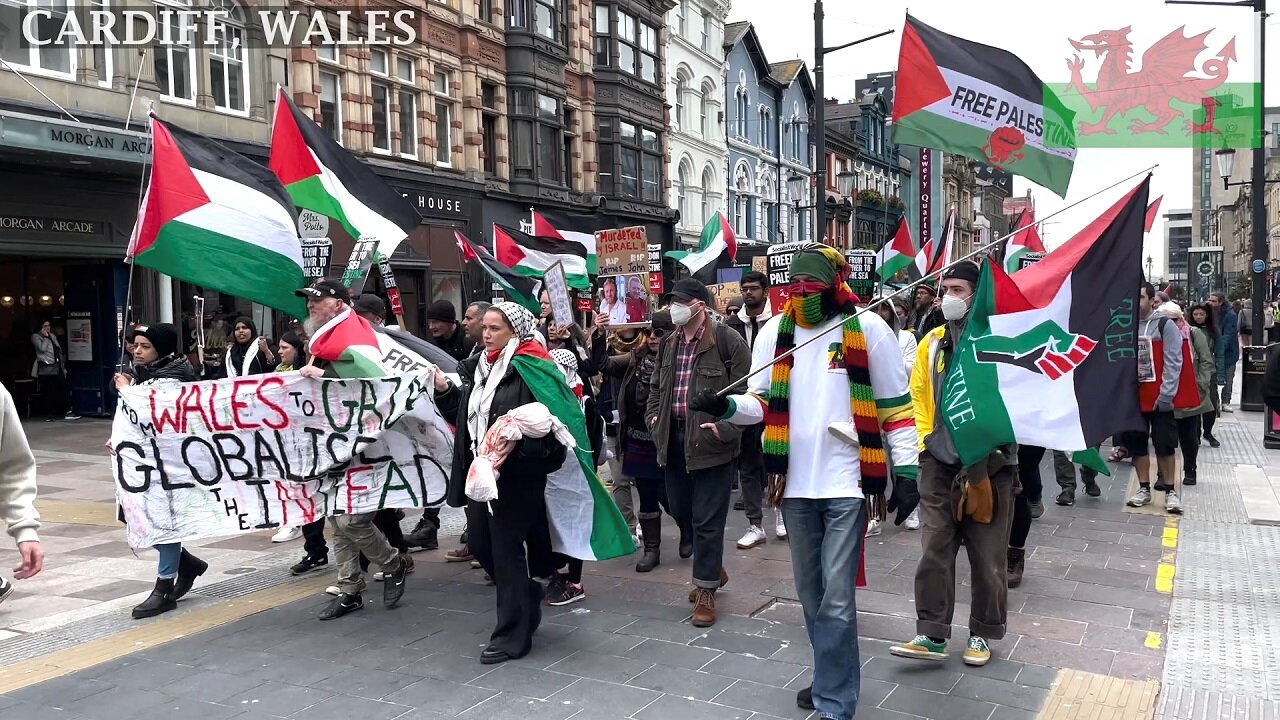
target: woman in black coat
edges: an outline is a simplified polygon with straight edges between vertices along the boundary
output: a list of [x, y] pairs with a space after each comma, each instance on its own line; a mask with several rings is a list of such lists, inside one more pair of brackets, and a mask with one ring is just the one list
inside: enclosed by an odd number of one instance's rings
[[532, 343], [537, 320], [520, 305], [507, 302], [492, 306], [482, 318], [482, 351], [458, 365], [462, 387], [451, 386], [435, 395], [442, 414], [457, 413], [457, 432], [453, 464], [447, 490], [447, 503], [453, 507], [466, 506], [469, 549], [495, 582], [497, 593], [497, 623], [488, 646], [480, 656], [485, 665], [525, 656], [531, 649], [532, 637], [540, 622], [544, 589], [534, 577], [549, 577], [553, 572], [545, 495], [548, 474], [559, 468], [566, 459], [566, 450], [554, 436], [521, 439], [510, 452], [497, 479], [498, 498], [490, 503], [478, 503], [465, 497], [466, 476], [477, 449], [489, 426], [509, 411], [537, 400], [510, 360], [525, 343]]

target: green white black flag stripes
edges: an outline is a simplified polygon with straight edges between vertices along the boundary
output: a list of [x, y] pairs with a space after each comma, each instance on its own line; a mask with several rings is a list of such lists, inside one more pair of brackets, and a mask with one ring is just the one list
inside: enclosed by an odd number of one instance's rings
[[941, 415], [966, 466], [980, 461], [997, 446], [1014, 442], [1066, 451], [1093, 449], [1112, 434], [1141, 427], [1138, 398], [1136, 336], [1138, 288], [1143, 280], [1141, 257], [1149, 178], [1128, 195], [1108, 223], [1096, 222], [1039, 262], [1010, 278], [996, 263], [987, 262], [942, 392]]

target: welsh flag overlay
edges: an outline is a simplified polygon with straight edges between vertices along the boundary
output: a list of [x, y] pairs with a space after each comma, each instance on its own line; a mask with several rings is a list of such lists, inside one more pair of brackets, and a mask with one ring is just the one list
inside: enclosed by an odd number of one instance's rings
[[420, 224], [420, 217], [412, 205], [383, 181], [366, 165], [333, 140], [318, 126], [295, 106], [284, 91], [279, 89], [273, 126], [269, 164], [297, 206], [337, 220], [353, 238], [370, 237], [378, 240], [377, 252], [385, 258], [390, 258], [401, 241]]
[[293, 292], [304, 285], [301, 246], [297, 234], [293, 201], [270, 170], [214, 141], [152, 117], [153, 158], [149, 182], [127, 252], [134, 263], [193, 284], [252, 301], [298, 317], [305, 316], [305, 302]]
[[1065, 197], [1073, 168], [1076, 151], [1074, 115], [1022, 60], [1007, 51], [943, 33], [908, 15], [901, 43], [893, 113], [893, 138], [896, 143], [932, 148], [969, 157], [1029, 179]]
[[713, 266], [720, 256], [727, 253], [732, 262], [736, 257], [737, 250], [736, 237], [729, 222], [722, 213], [717, 212], [706, 224], [702, 230], [698, 247], [693, 251], [668, 251], [665, 256], [683, 263], [693, 275], [709, 266]]
[[1136, 346], [1137, 290], [1144, 279], [1141, 264], [1144, 219], [1149, 187], [1149, 177], [1123, 199], [1109, 221], [1093, 223], [1040, 262], [1011, 277], [992, 262], [986, 262], [962, 338], [942, 392], [943, 419], [966, 466], [980, 461], [999, 445], [1015, 442], [1072, 452], [1095, 448], [1113, 434], [1142, 427], [1138, 398]]
[[577, 446], [559, 469], [548, 476], [546, 499], [553, 549], [568, 556], [586, 560], [604, 560], [627, 555], [636, 549], [626, 522], [596, 473], [581, 404], [565, 383], [563, 374], [542, 345], [529, 341], [520, 344], [510, 362], [539, 402], [543, 404], [572, 431]]

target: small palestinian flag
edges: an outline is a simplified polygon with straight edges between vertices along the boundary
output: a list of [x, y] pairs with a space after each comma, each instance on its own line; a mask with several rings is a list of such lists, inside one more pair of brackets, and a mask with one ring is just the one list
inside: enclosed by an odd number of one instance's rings
[[1020, 259], [1029, 253], [1045, 253], [1046, 249], [1040, 237], [1034, 218], [1034, 212], [1026, 211], [1020, 215], [1014, 234], [1006, 242], [1004, 257], [1004, 269], [1007, 274], [1012, 274], [1020, 269]]
[[546, 270], [559, 261], [564, 267], [568, 285], [576, 289], [589, 290], [591, 286], [587, 264], [585, 247], [573, 242], [561, 242], [533, 237], [510, 227], [495, 225], [493, 231], [496, 259], [502, 264], [527, 277], [541, 278]]
[[901, 43], [893, 111], [893, 139], [895, 143], [932, 148], [968, 157], [1024, 177], [1065, 196], [1071, 176], [1077, 147], [1073, 114], [1021, 59], [1007, 51], [943, 33], [908, 15]]
[[952, 367], [942, 390], [940, 420], [945, 423], [965, 466], [983, 460], [994, 447], [1012, 442], [1071, 452], [1086, 451], [1119, 432], [1141, 428], [1136, 351], [1137, 306], [1134, 297], [1144, 279], [1141, 263], [1144, 218], [1148, 194], [1149, 176], [1110, 212], [1110, 222], [1094, 223], [1036, 264], [1011, 277], [992, 262], [986, 263]]
[[877, 273], [881, 280], [887, 281], [912, 264], [916, 249], [912, 240], [908, 224], [905, 220], [901, 220], [897, 230], [891, 240], [881, 247], [877, 255]]
[[915, 257], [914, 264], [918, 277], [924, 277], [941, 272], [948, 262], [952, 251], [954, 235], [955, 211], [954, 207], [948, 211], [941, 238], [930, 238], [924, 243]]
[[702, 231], [697, 249], [693, 251], [668, 251], [664, 256], [681, 262], [694, 275], [708, 266], [713, 267], [721, 256], [727, 254], [731, 262], [735, 260], [737, 251], [736, 237], [728, 221], [722, 213], [718, 212], [706, 223]]
[[517, 346], [510, 363], [538, 401], [566, 425], [574, 436], [576, 447], [566, 454], [566, 460], [560, 468], [548, 475], [546, 490], [547, 510], [553, 549], [569, 557], [595, 561], [624, 556], [636, 551], [630, 530], [613, 500], [596, 473], [582, 406], [565, 381], [563, 373], [544, 347], [536, 341], [526, 341]]
[[366, 165], [337, 143], [297, 108], [282, 89], [278, 89], [275, 117], [273, 124], [269, 164], [297, 206], [337, 220], [353, 239], [365, 237], [378, 240], [377, 252], [384, 258], [391, 258], [400, 242], [420, 224], [420, 217], [410, 202], [389, 186]]
[[541, 306], [536, 293], [537, 281], [516, 273], [500, 263], [482, 247], [476, 246], [459, 232], [455, 230], [455, 238], [465, 262], [478, 261], [492, 279], [502, 287], [508, 299], [526, 308], [537, 317], [541, 315]]
[[598, 275], [598, 263], [595, 234], [591, 232], [555, 227], [543, 214], [536, 211], [531, 211], [533, 227], [532, 237], [563, 242], [572, 242], [582, 246], [586, 250], [587, 267], [589, 274], [593, 276]]
[[305, 317], [305, 304], [293, 291], [304, 284], [302, 250], [297, 234], [293, 203], [275, 176], [266, 168], [212, 140], [151, 117], [153, 153], [149, 182], [127, 252], [134, 263], [192, 284], [255, 302], [297, 317]]

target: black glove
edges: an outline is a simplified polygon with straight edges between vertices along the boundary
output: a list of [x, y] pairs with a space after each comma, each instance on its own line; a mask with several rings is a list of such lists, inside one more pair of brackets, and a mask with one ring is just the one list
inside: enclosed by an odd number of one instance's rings
[[894, 480], [894, 487], [888, 503], [888, 510], [896, 513], [894, 522], [895, 526], [900, 526], [918, 506], [920, 499], [916, 479], [899, 476]]
[[727, 396], [719, 396], [715, 391], [705, 390], [689, 400], [688, 407], [690, 411], [706, 413], [716, 418], [722, 418], [729, 410], [730, 404]]

